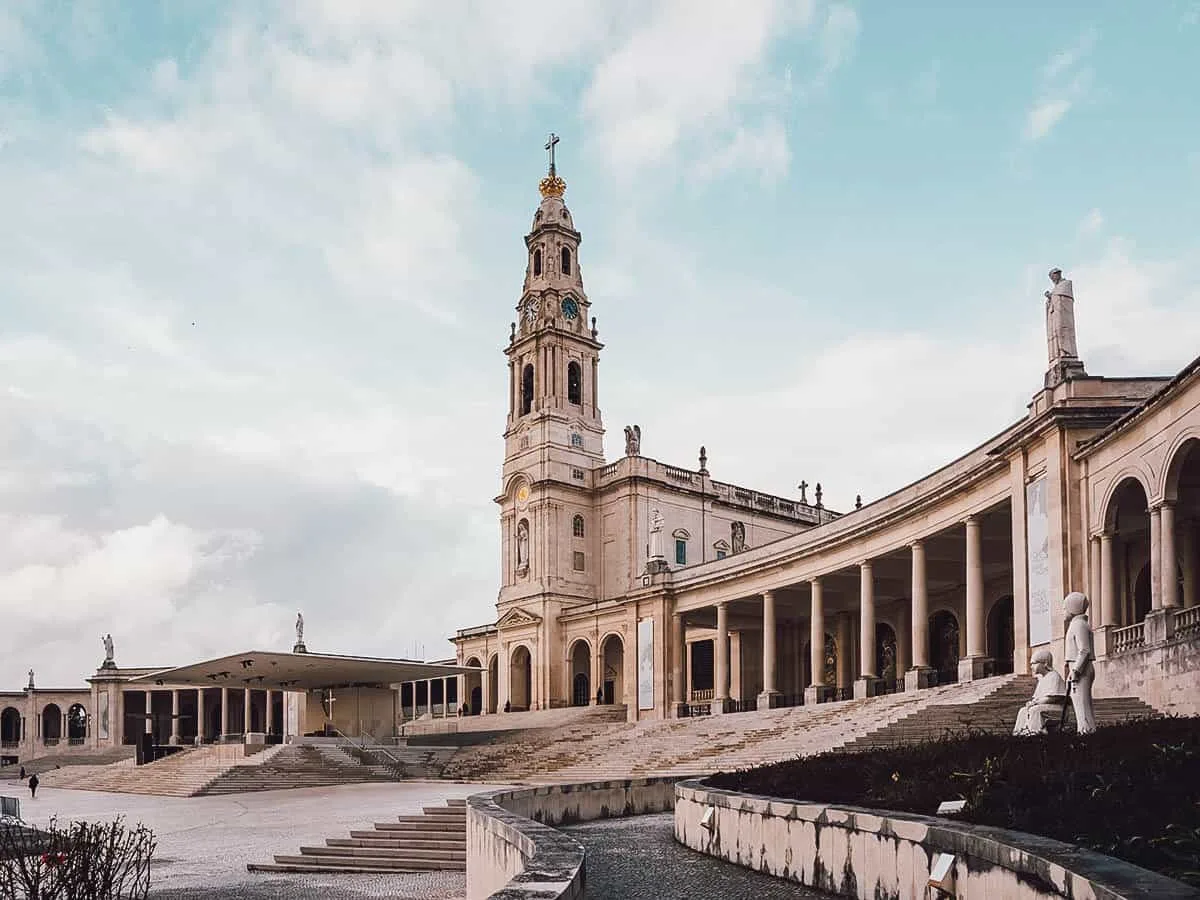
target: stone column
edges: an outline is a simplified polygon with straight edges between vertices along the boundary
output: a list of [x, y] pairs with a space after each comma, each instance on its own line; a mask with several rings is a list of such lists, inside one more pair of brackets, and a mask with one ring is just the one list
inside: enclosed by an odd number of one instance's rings
[[685, 658], [687, 651], [684, 617], [676, 611], [671, 617], [672, 629], [672, 691], [673, 717], [679, 718], [683, 716], [683, 712], [686, 705], [685, 682]]
[[243, 727], [243, 738], [252, 731], [251, 711], [252, 705], [252, 696], [251, 689], [245, 687], [244, 692]]
[[180, 692], [177, 688], [172, 690], [172, 720], [170, 743], [173, 745], [178, 745], [182, 743], [180, 735]]
[[1182, 605], [1187, 609], [1197, 604], [1197, 572], [1198, 564], [1197, 555], [1200, 550], [1197, 545], [1195, 524], [1193, 520], [1186, 520], [1180, 523], [1179, 536], [1182, 547], [1181, 564], [1183, 579], [1183, 588]]
[[777, 649], [776, 645], [777, 629], [775, 595], [773, 591], [764, 591], [763, 596], [763, 626], [762, 649], [763, 691], [758, 697], [756, 705], [758, 709], [766, 709], [778, 707], [782, 700], [782, 695], [778, 689], [777, 666]]
[[717, 604], [717, 626], [715, 640], [715, 660], [714, 671], [715, 679], [713, 700], [711, 706], [711, 713], [718, 714], [726, 712], [729, 704], [729, 644], [728, 621], [728, 605], [725, 600]]
[[199, 745], [204, 742], [206, 725], [206, 713], [205, 692], [204, 688], [198, 688], [196, 692], [197, 719], [195, 744]]
[[912, 658], [911, 668], [905, 673], [905, 690], [914, 690], [932, 687], [936, 682], [935, 674], [929, 663], [929, 618], [925, 547], [923, 541], [917, 540], [911, 544], [911, 614], [910, 619]]
[[861, 698], [875, 696], [879, 691], [879, 681], [876, 662], [876, 614], [874, 592], [873, 569], [872, 563], [868, 560], [860, 563], [860, 677], [854, 681], [854, 697]]
[[822, 581], [819, 577], [811, 580], [811, 606], [809, 627], [811, 683], [804, 689], [804, 704], [809, 705], [828, 701], [832, 698], [834, 687], [825, 683], [825, 619]]
[[230, 689], [226, 687], [221, 687], [220, 728], [220, 734], [218, 737], [218, 742], [225, 742], [229, 733], [228, 729], [229, 711], [229, 693]]
[[1112, 533], [1105, 532], [1100, 535], [1100, 620], [1102, 626], [1113, 626], [1117, 624], [1118, 618], [1115, 592], [1116, 574], [1114, 566]]
[[965, 522], [966, 542], [966, 586], [967, 650], [966, 657], [959, 662], [959, 680], [963, 682], [975, 680], [986, 676], [991, 669], [986, 654], [986, 643], [982, 554], [980, 524], [976, 516], [968, 516]]
[[412, 713], [411, 720], [415, 720], [417, 717], [417, 682], [413, 681], [411, 684], [411, 691]]
[[274, 735], [273, 720], [273, 711], [274, 691], [271, 689], [265, 689], [265, 705], [264, 728], [264, 733], [270, 735]]
[[153, 692], [148, 689], [144, 692], [145, 702], [145, 719], [144, 732], [153, 736], [152, 699]]
[[1160, 540], [1161, 568], [1161, 592], [1163, 608], [1176, 608], [1179, 604], [1178, 593], [1177, 560], [1175, 545], [1175, 508], [1173, 502], [1165, 502], [1161, 505], [1160, 522], [1161, 531]]
[[1153, 611], [1162, 608], [1161, 551], [1161, 512], [1160, 507], [1155, 507], [1150, 510], [1150, 571], [1151, 605]]

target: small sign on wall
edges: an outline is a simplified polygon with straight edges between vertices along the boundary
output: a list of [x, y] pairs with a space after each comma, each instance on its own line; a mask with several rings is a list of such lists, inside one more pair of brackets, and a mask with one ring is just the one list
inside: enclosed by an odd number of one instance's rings
[[638, 710], [649, 710], [654, 708], [654, 649], [653, 645], [654, 621], [650, 616], [639, 620], [637, 634], [638, 674]]

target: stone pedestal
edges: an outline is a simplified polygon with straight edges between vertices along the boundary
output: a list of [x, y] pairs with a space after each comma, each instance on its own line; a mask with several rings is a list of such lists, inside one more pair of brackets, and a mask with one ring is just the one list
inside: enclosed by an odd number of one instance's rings
[[1076, 358], [1063, 358], [1053, 362], [1045, 374], [1044, 381], [1044, 388], [1049, 390], [1071, 379], [1085, 377], [1087, 374], [1082, 361]]
[[1144, 643], [1148, 646], [1164, 643], [1173, 637], [1175, 629], [1174, 609], [1163, 608], [1147, 612], [1144, 621]]
[[715, 699], [711, 700], [710, 709], [712, 715], [718, 715], [725, 714], [731, 711], [732, 707], [732, 702], [729, 698]]
[[925, 689], [936, 686], [937, 678], [936, 670], [927, 666], [919, 666], [909, 669], [905, 674], [904, 680], [906, 692]]
[[652, 558], [647, 561], [645, 573], [653, 575], [670, 571], [670, 567], [665, 558]]
[[757, 696], [756, 707], [759, 710], [771, 709], [780, 707], [782, 703], [783, 697], [782, 693], [778, 691], [764, 691]]
[[1110, 626], [1102, 626], [1095, 629], [1093, 633], [1094, 650], [1097, 658], [1106, 658], [1109, 654], [1112, 640], [1111, 633], [1115, 629]]
[[181, 736], [176, 734], [172, 734], [169, 739], [169, 744], [173, 746], [180, 746], [183, 742]]
[[835, 688], [828, 685], [811, 685], [804, 690], [804, 701], [805, 705], [813, 705], [821, 703], [831, 702], [834, 698], [835, 694]]
[[877, 696], [883, 693], [883, 683], [882, 679], [871, 677], [855, 679], [853, 690], [853, 695], [855, 699], [863, 699]]
[[978, 656], [976, 657], [968, 657], [960, 659], [958, 665], [958, 679], [960, 683], [968, 682], [988, 677], [994, 673], [994, 661], [987, 657]]
[[307, 653], [307, 649], [305, 645], [302, 641], [298, 641], [293, 648], [293, 653]]

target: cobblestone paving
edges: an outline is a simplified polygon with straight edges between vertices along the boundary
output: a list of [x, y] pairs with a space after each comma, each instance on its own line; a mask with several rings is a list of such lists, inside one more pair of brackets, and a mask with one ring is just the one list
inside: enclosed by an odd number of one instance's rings
[[439, 805], [449, 798], [463, 797], [489, 788], [468, 784], [404, 782], [276, 791], [212, 797], [179, 798], [54, 789], [40, 789], [36, 801], [22, 796], [22, 816], [32, 824], [45, 825], [50, 819], [104, 821], [121, 814], [131, 824], [142, 822], [153, 829], [159, 844], [152, 865], [152, 900], [184, 900], [216, 898], [234, 900], [402, 898], [417, 900], [449, 900], [465, 897], [465, 872], [382, 875], [285, 875], [249, 873], [247, 862], [271, 862], [275, 853], [296, 854], [302, 845], [321, 845], [327, 837], [346, 837], [351, 829], [368, 828], [376, 821], [394, 820], [397, 815], [420, 813], [422, 805]]
[[588, 823], [563, 829], [582, 843], [586, 850], [587, 897], [591, 900], [773, 900], [829, 897], [790, 882], [755, 872], [699, 854], [674, 841], [672, 814], [666, 813]]

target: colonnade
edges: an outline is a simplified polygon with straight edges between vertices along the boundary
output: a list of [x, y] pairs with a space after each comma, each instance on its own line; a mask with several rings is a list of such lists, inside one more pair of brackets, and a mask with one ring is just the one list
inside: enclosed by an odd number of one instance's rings
[[[277, 734], [274, 712], [276, 697], [283, 692], [272, 689], [262, 689], [219, 687], [220, 695], [217, 700], [219, 713], [219, 728], [211, 735], [207, 726], [210, 708], [207, 688], [171, 688], [160, 691], [144, 689], [144, 704], [142, 713], [131, 713], [125, 701], [131, 691], [122, 692], [121, 703], [117, 711], [118, 721], [123, 724], [131, 715], [144, 717], [144, 733], [154, 735], [155, 723], [164, 716], [153, 711], [153, 699], [156, 694], [170, 693], [171, 700], [169, 743], [176, 745], [184, 743], [180, 725], [186, 716], [181, 712], [182, 698], [188, 694], [195, 694], [195, 734], [188, 737], [197, 743], [222, 742], [256, 732], [254, 725], [255, 697], [261, 695], [263, 714], [257, 732], [269, 737]], [[240, 722], [231, 721], [231, 696], [241, 692], [242, 717]], [[127, 739], [131, 736], [127, 733], [123, 736]]]
[[[411, 721], [423, 714], [419, 711], [423, 709], [434, 717], [449, 718], [458, 715], [462, 704], [465, 700], [463, 686], [465, 675], [402, 682], [398, 688], [400, 701], [401, 715], [404, 721]], [[433, 702], [434, 684], [440, 684], [442, 693], [442, 702], [436, 706]], [[425, 704], [418, 703], [418, 686], [424, 686]], [[410, 699], [408, 703], [404, 703], [405, 687]], [[440, 705], [440, 716], [437, 714]]]

